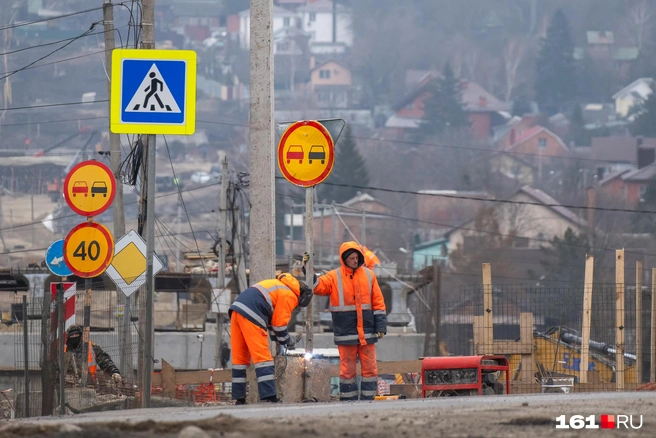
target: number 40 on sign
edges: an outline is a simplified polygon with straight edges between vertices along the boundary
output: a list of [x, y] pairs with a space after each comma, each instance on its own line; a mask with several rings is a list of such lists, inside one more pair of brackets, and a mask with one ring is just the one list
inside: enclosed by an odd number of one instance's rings
[[114, 243], [113, 238], [108, 230], [102, 225], [92, 222], [85, 222], [74, 227], [68, 234], [64, 243], [64, 258], [67, 265], [75, 275], [84, 278], [91, 278], [102, 274], [112, 261], [114, 253]]

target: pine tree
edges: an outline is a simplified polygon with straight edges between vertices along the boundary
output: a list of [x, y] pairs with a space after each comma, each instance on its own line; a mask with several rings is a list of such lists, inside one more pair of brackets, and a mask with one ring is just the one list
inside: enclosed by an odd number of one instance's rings
[[442, 77], [431, 82], [427, 90], [431, 95], [424, 103], [424, 115], [417, 132], [420, 138], [425, 138], [442, 134], [446, 130], [452, 128], [457, 128], [468, 127], [470, 123], [467, 112], [464, 110], [462, 100], [462, 87], [459, 79], [455, 77], [452, 67], [448, 62], [444, 68]]
[[557, 10], [553, 17], [547, 30], [547, 34], [542, 43], [536, 66], [537, 73], [535, 87], [537, 101], [542, 112], [557, 113], [563, 104], [574, 97], [576, 79], [574, 61], [574, 44], [571, 36], [569, 23], [562, 10]]
[[[368, 174], [365, 161], [361, 154], [359, 153], [355, 139], [352, 134], [351, 128], [347, 125], [346, 129], [336, 144], [335, 163], [331, 173], [324, 183], [319, 185], [318, 190], [319, 201], [342, 203], [356, 196], [358, 191], [363, 190], [357, 187], [346, 187], [341, 185], [367, 186], [369, 182]], [[339, 186], [331, 185], [331, 183], [340, 184]]]
[[585, 127], [585, 123], [581, 106], [577, 104], [574, 107], [570, 119], [569, 136], [576, 146], [589, 146], [591, 138], [590, 134]]
[[656, 137], [656, 93], [652, 92], [643, 103], [639, 107], [635, 109], [637, 115], [631, 127], [632, 134], [649, 137]]

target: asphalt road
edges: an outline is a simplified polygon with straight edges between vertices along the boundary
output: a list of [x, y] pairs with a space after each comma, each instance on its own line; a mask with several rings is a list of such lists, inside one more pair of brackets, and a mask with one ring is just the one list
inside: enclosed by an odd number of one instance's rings
[[[39, 426], [43, 436], [61, 436], [46, 433], [65, 424], [75, 424], [81, 427], [86, 438], [92, 438], [100, 430], [121, 430], [121, 436], [132, 437], [144, 436], [175, 437], [182, 428], [191, 424], [199, 426], [213, 436], [240, 436], [279, 437], [302, 436], [325, 437], [362, 436], [391, 437], [415, 436], [510, 437], [553, 438], [554, 434], [560, 437], [603, 432], [603, 436], [656, 436], [656, 392], [626, 392], [618, 393], [543, 394], [475, 397], [452, 397], [412, 400], [341, 403], [295, 404], [233, 406], [229, 405], [193, 408], [169, 408], [117, 411], [61, 417], [43, 417], [13, 421], [13, 428]], [[573, 415], [595, 416], [595, 422], [599, 426], [602, 414], [621, 415], [632, 415], [635, 427], [641, 415], [642, 420], [640, 429], [590, 430], [556, 429], [557, 417], [564, 414], [568, 420]], [[26, 436], [17, 434], [8, 436]]]

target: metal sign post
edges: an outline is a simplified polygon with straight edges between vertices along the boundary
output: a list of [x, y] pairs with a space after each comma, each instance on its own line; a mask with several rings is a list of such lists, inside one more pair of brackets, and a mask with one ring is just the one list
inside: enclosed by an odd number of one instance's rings
[[[314, 248], [313, 241], [313, 200], [314, 188], [309, 186], [306, 190], [306, 217], [305, 236], [306, 250], [312, 257]], [[313, 303], [312, 300], [306, 308], [306, 352], [304, 360], [304, 369], [308, 370], [313, 349]], [[314, 288], [314, 275], [313, 260], [306, 267], [306, 282], [309, 287]], [[304, 399], [307, 400], [311, 399], [311, 381], [309, 377], [309, 372], [304, 372]]]
[[58, 336], [58, 352], [59, 374], [59, 399], [60, 415], [65, 415], [65, 375], [66, 371], [65, 368], [64, 347], [65, 343], [64, 338], [64, 309], [63, 305], [64, 301], [64, 285], [60, 283], [57, 287], [57, 304], [58, 324], [57, 328]]

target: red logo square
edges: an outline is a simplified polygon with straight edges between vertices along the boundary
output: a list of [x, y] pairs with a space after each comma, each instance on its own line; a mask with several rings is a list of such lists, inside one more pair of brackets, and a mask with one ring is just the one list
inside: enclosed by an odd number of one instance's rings
[[601, 428], [604, 429], [614, 429], [615, 427], [615, 415], [601, 415]]

